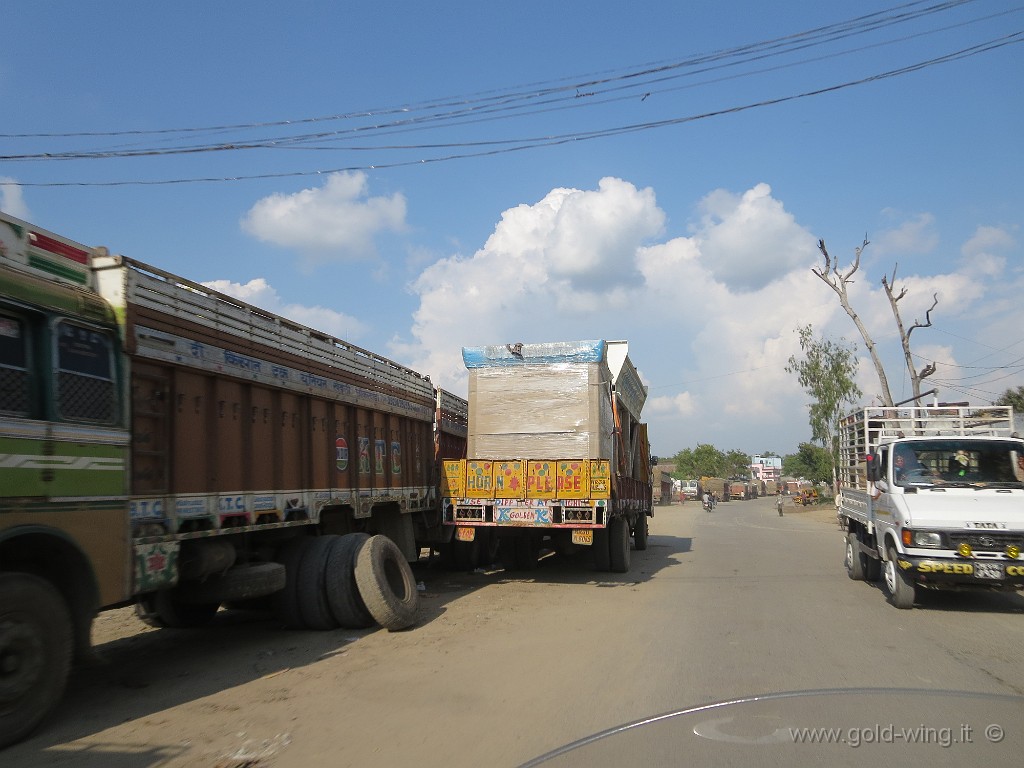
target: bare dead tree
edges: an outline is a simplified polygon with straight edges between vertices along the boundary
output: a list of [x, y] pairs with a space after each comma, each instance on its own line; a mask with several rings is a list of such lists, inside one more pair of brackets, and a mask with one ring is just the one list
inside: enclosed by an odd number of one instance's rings
[[870, 242], [865, 238], [861, 246], [855, 250], [855, 259], [849, 268], [841, 270], [837, 259], [833, 259], [828, 252], [823, 238], [818, 241], [818, 247], [824, 258], [824, 267], [812, 267], [812, 272], [830, 287], [838, 296], [842, 307], [854, 322], [867, 348], [880, 383], [883, 404], [889, 407], [893, 407], [893, 402], [884, 368], [873, 341], [865, 325], [850, 303], [847, 288], [850, 283], [854, 282], [853, 277], [860, 267], [861, 254]]
[[898, 293], [894, 293], [895, 280], [898, 267], [898, 263], [893, 267], [892, 278], [882, 277], [882, 284], [888, 298], [900, 335], [906, 366], [911, 378], [915, 401], [920, 401], [921, 393], [921, 381], [936, 372], [936, 367], [934, 363], [930, 363], [918, 371], [915, 366], [910, 347], [910, 338], [913, 331], [918, 328], [924, 328], [932, 326], [931, 313], [938, 303], [937, 294], [933, 294], [933, 303], [926, 313], [926, 321], [923, 323], [915, 319], [910, 328], [905, 330], [899, 309], [898, 302], [905, 297], [908, 291], [905, 286], [900, 289]]

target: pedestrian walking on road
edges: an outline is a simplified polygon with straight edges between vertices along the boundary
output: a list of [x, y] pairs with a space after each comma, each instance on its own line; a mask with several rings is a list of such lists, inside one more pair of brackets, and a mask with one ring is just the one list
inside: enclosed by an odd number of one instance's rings
[[777, 489], [777, 498], [776, 503], [778, 514], [779, 516], [783, 516], [783, 497], [781, 491], [781, 489]]

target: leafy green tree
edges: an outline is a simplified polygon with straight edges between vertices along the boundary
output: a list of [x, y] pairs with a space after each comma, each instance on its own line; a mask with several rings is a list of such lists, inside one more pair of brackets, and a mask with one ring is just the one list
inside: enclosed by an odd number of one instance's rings
[[746, 452], [736, 449], [724, 452], [709, 444], [699, 444], [695, 449], [683, 449], [672, 458], [676, 468], [672, 474], [675, 478], [686, 480], [704, 477], [720, 477], [725, 478], [739, 476], [750, 477], [750, 457]]
[[827, 339], [814, 338], [813, 327], [809, 324], [798, 330], [803, 359], [791, 356], [785, 369], [788, 373], [796, 374], [799, 383], [813, 400], [808, 406], [812, 439], [820, 443], [832, 457], [832, 482], [835, 489], [837, 480], [835, 468], [838, 462], [837, 427], [844, 405], [855, 403], [862, 393], [853, 380], [858, 370], [854, 347], [846, 345], [845, 340], [837, 343]]
[[676, 468], [672, 476], [683, 480], [697, 479], [703, 476], [721, 477], [727, 465], [726, 455], [710, 444], [699, 444], [693, 449], [688, 448], [681, 451], [673, 458]]
[[830, 482], [833, 477], [833, 461], [831, 453], [823, 447], [808, 442], [804, 442], [799, 444], [797, 453], [783, 456], [783, 473], [788, 476], [801, 477], [816, 483], [821, 482]]
[[1019, 386], [1015, 389], [1008, 389], [995, 401], [994, 405], [1007, 406], [1012, 406], [1015, 412], [1024, 414], [1024, 386]]
[[726, 477], [734, 477], [741, 476], [745, 478], [750, 478], [750, 463], [751, 459], [750, 455], [737, 449], [729, 450], [725, 455], [726, 467]]

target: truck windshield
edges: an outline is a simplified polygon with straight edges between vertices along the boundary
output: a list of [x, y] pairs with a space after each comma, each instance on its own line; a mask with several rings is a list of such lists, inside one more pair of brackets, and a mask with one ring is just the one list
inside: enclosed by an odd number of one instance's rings
[[943, 485], [950, 486], [1006, 487], [1011, 488], [1024, 487], [1024, 443], [1010, 440], [974, 440], [947, 438], [904, 442], [898, 443], [893, 450], [892, 476], [895, 483], [903, 487]]

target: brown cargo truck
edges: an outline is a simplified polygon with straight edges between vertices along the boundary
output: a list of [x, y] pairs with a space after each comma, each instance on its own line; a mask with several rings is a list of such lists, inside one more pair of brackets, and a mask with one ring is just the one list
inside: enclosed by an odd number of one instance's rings
[[437, 453], [465, 455], [466, 401], [434, 388], [428, 378], [393, 361], [138, 261], [85, 246], [0, 213], [0, 468], [0, 747], [26, 736], [60, 697], [73, 655], [88, 654], [92, 620], [99, 610], [135, 603], [142, 619], [159, 626], [197, 626], [210, 621], [222, 605], [267, 596], [281, 622], [294, 628], [406, 627], [415, 621], [417, 590], [407, 561], [417, 559], [420, 547], [445, 541], [451, 531], [440, 520]]

